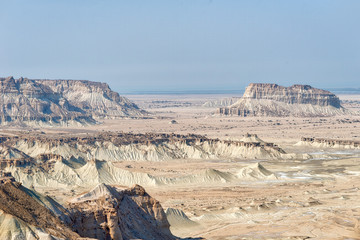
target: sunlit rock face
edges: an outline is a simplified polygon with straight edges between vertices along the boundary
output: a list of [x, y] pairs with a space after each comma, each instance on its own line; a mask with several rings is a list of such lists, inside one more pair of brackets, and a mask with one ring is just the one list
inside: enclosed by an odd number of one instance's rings
[[104, 83], [78, 80], [35, 80], [24, 78], [14, 79], [12, 76], [7, 78], [0, 78], [0, 120], [2, 125], [14, 124], [19, 125], [78, 125], [95, 124], [97, 119], [127, 117], [141, 117], [146, 113], [141, 110], [133, 103], [110, 89], [108, 85]]
[[339, 98], [334, 94], [328, 91], [314, 88], [308, 85], [294, 85], [289, 87], [285, 87], [274, 84], [251, 83], [247, 88], [242, 98], [232, 105], [228, 107], [220, 108], [218, 113], [225, 115], [252, 116], [265, 116], [276, 117], [291, 116], [304, 117], [327, 116], [341, 115], [351, 113], [341, 106]]
[[99, 239], [146, 239], [167, 240], [176, 239], [171, 233], [169, 229], [170, 226], [167, 220], [166, 215], [159, 202], [147, 194], [142, 186], [136, 185], [129, 189], [119, 189], [104, 184], [100, 184], [91, 191], [70, 201], [68, 208], [72, 213], [72, 217], [74, 220], [73, 227], [81, 236]]

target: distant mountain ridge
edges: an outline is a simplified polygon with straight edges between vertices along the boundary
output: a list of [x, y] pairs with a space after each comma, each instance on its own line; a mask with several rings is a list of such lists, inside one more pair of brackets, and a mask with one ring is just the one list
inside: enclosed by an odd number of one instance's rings
[[0, 78], [0, 120], [2, 125], [14, 124], [27, 125], [70, 125], [75, 124], [79, 125], [96, 123], [96, 119], [131, 117], [142, 117], [146, 112], [140, 109], [136, 105], [126, 98], [111, 90], [108, 84], [83, 80], [46, 80], [21, 78], [15, 79], [11, 76], [6, 78]]

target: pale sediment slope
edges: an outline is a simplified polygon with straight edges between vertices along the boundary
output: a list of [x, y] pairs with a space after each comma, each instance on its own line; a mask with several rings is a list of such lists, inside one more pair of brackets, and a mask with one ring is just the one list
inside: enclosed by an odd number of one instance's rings
[[189, 228], [196, 227], [200, 224], [196, 222], [189, 219], [188, 217], [182, 210], [173, 208], [167, 208], [165, 212], [168, 220], [172, 229], [181, 228]]
[[207, 185], [212, 184], [239, 183], [251, 181], [272, 180], [277, 180], [278, 176], [264, 168], [261, 164], [257, 163], [240, 169], [235, 173], [231, 173], [209, 168], [200, 171], [194, 174], [189, 174], [177, 177], [166, 177], [154, 176], [147, 173], [130, 171], [116, 167], [110, 162], [97, 160], [89, 162], [78, 168], [74, 168], [61, 161], [57, 161], [50, 169], [46, 170], [34, 166], [33, 168], [13, 167], [15, 166], [5, 168], [4, 171], [10, 172], [15, 179], [28, 187], [72, 188], [83, 187], [87, 188], [95, 186], [102, 183], [129, 186], [136, 184], [140, 184], [144, 186], [178, 185], [197, 184]]
[[79, 168], [73, 168], [60, 161], [55, 163], [53, 167], [48, 171], [34, 167], [29, 172], [27, 168], [15, 167], [9, 167], [4, 170], [10, 172], [11, 172], [15, 179], [20, 182], [29, 187], [31, 186], [40, 187], [46, 186], [49, 187], [72, 188], [81, 186], [84, 187], [90, 187], [101, 183], [112, 184], [119, 184], [127, 186], [135, 184], [141, 184], [147, 186], [154, 186], [162, 183], [162, 180], [154, 177], [146, 173], [140, 173], [132, 172], [115, 167], [114, 167], [112, 163], [103, 161], [92, 161]]

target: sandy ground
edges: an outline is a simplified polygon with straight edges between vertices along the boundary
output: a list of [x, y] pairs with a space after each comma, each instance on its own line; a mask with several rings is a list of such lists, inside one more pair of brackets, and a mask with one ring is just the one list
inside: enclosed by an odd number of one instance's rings
[[[203, 102], [231, 96], [219, 95], [181, 95], [177, 96], [155, 95], [147, 95], [137, 96], [127, 96], [153, 115], [154, 119], [134, 119], [104, 120], [102, 125], [73, 129], [59, 129], [51, 128], [34, 130], [49, 133], [83, 133], [101, 131], [119, 131], [139, 133], [154, 132], [179, 133], [183, 134], [192, 133], [207, 135], [209, 137], [239, 139], [246, 133], [254, 133], [267, 142], [275, 142], [288, 152], [310, 153], [315, 157], [310, 160], [285, 160], [260, 161], [264, 167], [280, 176], [280, 180], [270, 181], [258, 181], [238, 183], [204, 184], [177, 186], [166, 186], [147, 188], [148, 192], [159, 201], [165, 209], [169, 207], [183, 210], [189, 218], [197, 223], [192, 226], [173, 223], [172, 228], [173, 233], [181, 237], [204, 237], [208, 239], [318, 239], [360, 239], [360, 150], [323, 149], [293, 146], [302, 137], [317, 137], [339, 139], [360, 140], [360, 116], [341, 116], [326, 118], [254, 118], [226, 117], [217, 115], [215, 108], [202, 107]], [[212, 160], [199, 160], [187, 159], [162, 162], [118, 162], [115, 166], [137, 172], [145, 172], [158, 176], [177, 176], [194, 174], [204, 169], [212, 168], [223, 171], [233, 172], [256, 161], [244, 161], [228, 159]], [[341, 95], [340, 99], [356, 101], [360, 100], [360, 95]], [[360, 105], [352, 104], [350, 109], [360, 112]], [[170, 124], [170, 120], [176, 120], [178, 124]], [[73, 195], [73, 193], [66, 193], [63, 198]], [[11, 132], [11, 128], [2, 131]], [[51, 196], [57, 192], [50, 191]]]
[[[305, 152], [315, 154], [318, 159], [312, 160], [273, 161], [261, 162], [267, 169], [284, 176], [284, 180], [269, 182], [245, 182], [239, 185], [225, 184], [219, 186], [208, 184], [174, 187], [151, 188], [147, 190], [160, 201], [164, 208], [170, 207], [183, 210], [189, 218], [201, 224], [192, 227], [173, 224], [172, 231], [179, 236], [204, 237], [208, 239], [302, 239], [309, 237], [315, 239], [360, 239], [360, 229], [359, 225], [360, 215], [360, 151], [326, 150], [296, 147], [292, 146], [303, 136], [360, 140], [360, 116], [343, 116], [328, 118], [246, 118], [218, 116], [215, 109], [202, 107], [203, 101], [210, 101], [223, 96], [191, 95], [193, 96], [131, 96], [141, 106], [146, 106], [148, 111], [159, 117], [157, 119], [137, 120], [107, 120], [101, 129], [138, 132], [166, 132], [203, 134], [211, 137], [240, 139], [244, 133], [256, 133], [265, 141], [277, 143], [288, 152]], [[244, 162], [225, 159], [219, 161], [189, 160], [180, 161], [176, 160], [164, 163], [119, 163], [119, 166], [137, 171], [147, 172], [154, 175], [168, 176], [194, 174], [203, 169], [211, 168], [231, 172], [248, 165], [248, 161]], [[360, 95], [341, 95], [342, 100], [360, 100]], [[352, 110], [360, 110], [356, 105], [352, 105]], [[168, 124], [173, 118], [178, 124]], [[151, 101], [156, 101], [156, 105], [151, 105]]]

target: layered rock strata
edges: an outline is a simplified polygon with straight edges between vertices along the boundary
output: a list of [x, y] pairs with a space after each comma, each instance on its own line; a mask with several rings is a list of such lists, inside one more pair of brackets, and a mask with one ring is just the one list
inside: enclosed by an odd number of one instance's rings
[[127, 99], [112, 91], [107, 84], [97, 82], [74, 80], [35, 80], [24, 78], [14, 79], [12, 76], [7, 78], [0, 78], [0, 121], [2, 125], [16, 124], [17, 125], [74, 125], [95, 124], [97, 119], [107, 118], [130, 117], [142, 117], [145, 112], [141, 110], [134, 104]]
[[236, 115], [244, 117], [249, 116], [262, 116], [279, 117], [290, 116], [303, 117], [326, 116], [345, 114], [350, 113], [341, 106], [339, 98], [331, 92], [314, 88], [308, 85], [294, 85], [289, 87], [285, 87], [274, 84], [260, 84], [252, 83], [247, 87], [243, 97], [231, 106], [219, 109], [219, 113], [225, 115]]
[[73, 223], [74, 230], [84, 237], [88, 237], [98, 239], [115, 239], [119, 240], [126, 239], [146, 239], [167, 240], [176, 239], [169, 230], [170, 226], [167, 220], [166, 215], [159, 202], [147, 194], [142, 186], [136, 185], [129, 189], [120, 189], [103, 184], [100, 184], [91, 191], [70, 201], [68, 207], [72, 213]]

